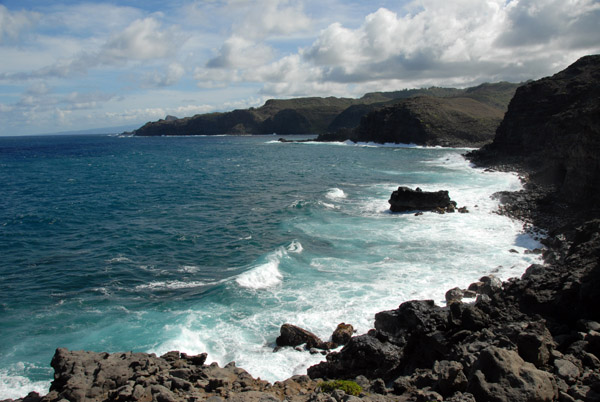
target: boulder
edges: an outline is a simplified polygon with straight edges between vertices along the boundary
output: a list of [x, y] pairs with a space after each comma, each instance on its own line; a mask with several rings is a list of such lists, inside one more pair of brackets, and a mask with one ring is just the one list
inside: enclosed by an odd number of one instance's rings
[[449, 290], [445, 293], [445, 299], [447, 304], [449, 305], [456, 302], [461, 302], [463, 297], [463, 292], [460, 288], [456, 287]]
[[275, 340], [278, 347], [289, 346], [297, 346], [305, 344], [307, 349], [315, 348], [327, 350], [332, 348], [333, 344], [324, 342], [316, 335], [311, 332], [294, 325], [286, 323], [281, 326], [280, 331], [280, 336]]
[[354, 333], [354, 329], [351, 324], [339, 323], [332, 335], [332, 342], [338, 345], [344, 345], [348, 343]]
[[318, 364], [308, 368], [308, 375], [312, 378], [327, 378], [334, 379], [338, 378], [347, 379], [353, 379], [359, 375], [363, 375], [368, 378], [381, 378], [388, 381], [400, 363], [402, 356], [402, 349], [388, 342], [383, 342], [373, 336], [367, 334], [353, 337], [351, 339], [340, 352], [334, 352], [327, 355], [327, 361]]
[[475, 396], [476, 400], [495, 402], [536, 402], [553, 401], [558, 395], [558, 389], [554, 378], [550, 373], [539, 370], [532, 364], [525, 361], [514, 351], [491, 346], [481, 351], [479, 356], [472, 368], [467, 391]]
[[451, 205], [453, 209], [456, 204], [451, 201], [447, 191], [426, 192], [417, 187], [415, 190], [407, 187], [400, 186], [397, 190], [393, 192], [388, 202], [390, 203], [390, 210], [393, 212], [402, 212], [419, 210], [432, 211], [439, 209], [444, 210]]

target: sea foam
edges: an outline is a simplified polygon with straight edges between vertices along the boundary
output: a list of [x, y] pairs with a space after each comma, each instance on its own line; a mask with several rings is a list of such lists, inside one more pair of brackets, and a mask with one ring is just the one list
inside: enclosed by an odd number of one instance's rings
[[254, 267], [240, 275], [236, 279], [236, 281], [239, 286], [250, 289], [265, 289], [280, 284], [283, 278], [278, 269], [280, 262], [284, 255], [285, 251], [280, 249], [266, 256], [266, 261]]

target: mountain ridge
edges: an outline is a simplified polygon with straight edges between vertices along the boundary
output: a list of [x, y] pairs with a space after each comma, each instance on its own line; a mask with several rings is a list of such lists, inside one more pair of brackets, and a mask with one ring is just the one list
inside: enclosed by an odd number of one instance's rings
[[267, 100], [263, 106], [257, 108], [239, 109], [227, 112], [216, 112], [196, 115], [179, 119], [168, 118], [146, 123], [141, 127], [129, 133], [135, 136], [206, 135], [228, 134], [241, 135], [268, 134], [330, 134], [342, 129], [353, 129], [358, 126], [362, 117], [368, 113], [399, 102], [421, 96], [441, 98], [466, 97], [498, 109], [502, 114], [518, 84], [502, 82], [493, 84], [482, 84], [478, 86], [463, 89], [432, 87], [424, 89], [408, 89], [400, 91], [367, 93], [360, 98], [315, 97]]

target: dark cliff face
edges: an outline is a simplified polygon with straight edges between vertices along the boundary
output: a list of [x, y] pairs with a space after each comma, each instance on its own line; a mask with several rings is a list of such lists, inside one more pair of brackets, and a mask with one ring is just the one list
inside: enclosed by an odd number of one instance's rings
[[552, 76], [529, 83], [519, 88], [511, 102], [504, 119], [498, 129], [493, 143], [481, 150], [475, 157], [487, 163], [517, 163], [530, 170], [532, 179], [537, 183], [554, 185], [565, 199], [572, 203], [588, 206], [600, 207], [600, 55], [583, 57], [563, 71]]
[[396, 104], [370, 113], [363, 117], [359, 126], [356, 131], [355, 139], [359, 141], [369, 141], [381, 143], [413, 143], [423, 145], [435, 145], [459, 147], [464, 146], [472, 147], [484, 145], [492, 140], [496, 129], [502, 118], [503, 110], [483, 103], [474, 99], [462, 97], [446, 98], [418, 97], [405, 100]]

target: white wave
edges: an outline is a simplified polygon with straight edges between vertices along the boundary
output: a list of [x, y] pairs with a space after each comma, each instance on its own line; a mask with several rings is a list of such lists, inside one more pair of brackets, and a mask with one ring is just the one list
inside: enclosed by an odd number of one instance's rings
[[332, 188], [330, 189], [329, 189], [326, 195], [327, 198], [331, 200], [338, 200], [343, 199], [347, 197], [346, 193], [341, 189], [339, 188]]
[[197, 273], [200, 269], [199, 267], [191, 265], [183, 265], [177, 270], [178, 272], [187, 273]]
[[291, 253], [295, 253], [298, 254], [302, 253], [303, 249], [303, 247], [301, 243], [299, 241], [295, 240], [287, 247], [287, 251]]
[[106, 260], [107, 263], [114, 263], [127, 262], [131, 262], [131, 260], [129, 258], [121, 256], [119, 256], [114, 258]]
[[47, 394], [50, 387], [50, 381], [33, 381], [18, 373], [23, 371], [24, 367], [24, 363], [17, 363], [13, 369], [9, 370], [4, 369], [0, 371], [0, 397], [10, 399], [16, 399], [24, 397], [30, 392], [34, 391], [39, 393], [41, 396]]
[[284, 252], [281, 250], [275, 251], [277, 252], [272, 253], [267, 256], [267, 262], [263, 263], [240, 275], [236, 279], [237, 284], [243, 288], [254, 289], [265, 289], [280, 284], [283, 278], [278, 268]]
[[207, 283], [199, 281], [183, 282], [185, 281], [155, 281], [147, 284], [138, 285], [134, 288], [137, 290], [141, 290], [148, 289], [153, 290], [176, 289], [192, 288], [197, 287], [206, 286]]

